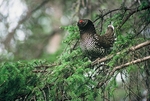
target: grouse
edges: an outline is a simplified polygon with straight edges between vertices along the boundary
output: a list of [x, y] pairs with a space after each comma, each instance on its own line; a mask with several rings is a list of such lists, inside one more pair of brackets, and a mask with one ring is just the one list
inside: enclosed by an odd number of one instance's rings
[[109, 53], [110, 53], [110, 50], [113, 45], [115, 39], [114, 36], [114, 26], [112, 25], [108, 25], [106, 33], [103, 35], [98, 35], [96, 32], [94, 25], [92, 21], [88, 19], [80, 19], [77, 24], [78, 28], [79, 28], [80, 36], [80, 46], [83, 52], [92, 60], [94, 60], [99, 57], [100, 58], [104, 56]]

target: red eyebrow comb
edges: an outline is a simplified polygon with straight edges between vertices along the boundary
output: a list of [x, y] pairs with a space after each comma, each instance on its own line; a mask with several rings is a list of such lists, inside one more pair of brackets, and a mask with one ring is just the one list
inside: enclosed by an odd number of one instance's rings
[[84, 20], [79, 20], [79, 23], [82, 23], [83, 21]]

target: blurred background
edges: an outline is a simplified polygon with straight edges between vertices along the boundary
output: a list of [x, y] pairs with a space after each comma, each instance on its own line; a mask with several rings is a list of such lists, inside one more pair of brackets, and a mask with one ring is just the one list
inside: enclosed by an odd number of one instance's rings
[[[103, 0], [0, 0], [0, 61], [25, 60], [36, 59], [40, 58], [41, 59], [47, 59], [50, 61], [54, 61], [58, 55], [62, 52], [64, 46], [62, 43], [62, 41], [65, 36], [67, 32], [64, 31], [61, 27], [69, 25], [75, 25], [79, 18], [88, 18], [94, 20], [96, 16], [100, 13], [103, 8], [103, 10], [107, 9], [111, 10], [120, 7], [120, 5], [125, 1], [119, 0], [113, 0], [109, 1]], [[129, 7], [132, 3], [132, 0], [127, 0], [126, 3]]]

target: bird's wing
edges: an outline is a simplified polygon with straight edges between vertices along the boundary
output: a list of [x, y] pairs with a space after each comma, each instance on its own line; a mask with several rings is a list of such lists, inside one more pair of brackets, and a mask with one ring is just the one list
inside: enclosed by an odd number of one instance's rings
[[98, 42], [94, 44], [96, 44], [100, 47], [107, 48], [109, 48], [113, 46], [114, 40], [114, 33], [113, 32], [109, 32], [107, 30], [105, 34], [100, 36], [101, 35], [95, 34], [94, 36], [95, 40], [98, 40], [95, 42]]

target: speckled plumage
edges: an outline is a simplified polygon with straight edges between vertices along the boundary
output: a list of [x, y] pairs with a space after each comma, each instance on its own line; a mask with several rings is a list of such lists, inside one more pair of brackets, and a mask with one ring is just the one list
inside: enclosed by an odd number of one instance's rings
[[94, 60], [99, 57], [102, 57], [109, 52], [111, 46], [112, 48], [114, 41], [114, 27], [111, 25], [109, 25], [105, 34], [100, 36], [101, 35], [96, 34], [96, 31], [94, 25], [91, 20], [85, 19], [80, 19], [77, 24], [79, 28], [80, 34], [80, 46], [83, 52], [92, 60]]

